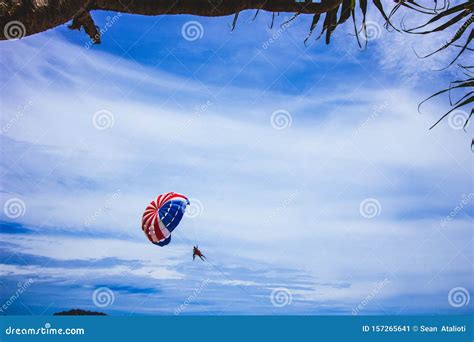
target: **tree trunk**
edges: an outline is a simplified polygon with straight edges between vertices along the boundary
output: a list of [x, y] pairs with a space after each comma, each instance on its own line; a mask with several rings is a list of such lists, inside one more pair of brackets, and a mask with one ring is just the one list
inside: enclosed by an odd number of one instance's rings
[[186, 14], [204, 16], [223, 16], [249, 9], [258, 9], [271, 12], [316, 13], [325, 13], [335, 8], [341, 4], [343, 0], [321, 0], [318, 4], [310, 1], [304, 2], [296, 2], [296, 0], [82, 0], [1, 0], [0, 5], [0, 40], [20, 38], [48, 30], [72, 20], [71, 29], [80, 29], [82, 26], [93, 40], [97, 38], [94, 34], [97, 30], [89, 14], [92, 10], [102, 10], [133, 14], [150, 15], [179, 14]]

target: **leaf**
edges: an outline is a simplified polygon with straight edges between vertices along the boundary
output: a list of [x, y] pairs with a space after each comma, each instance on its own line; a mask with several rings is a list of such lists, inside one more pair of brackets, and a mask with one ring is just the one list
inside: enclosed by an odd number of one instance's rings
[[415, 34], [430, 34], [430, 33], [442, 31], [456, 23], [466, 16], [470, 14], [469, 13], [468, 11], [463, 11], [443, 24], [431, 30], [424, 31], [420, 32], [415, 32], [411, 30], [407, 30], [407, 32]]
[[468, 87], [473, 87], [474, 85], [474, 79], [470, 78], [472, 79], [465, 80], [455, 81], [451, 83], [460, 83], [460, 84], [455, 86], [451, 86], [447, 88], [437, 92], [424, 100], [418, 105], [418, 111], [420, 111], [420, 107], [426, 102], [431, 99], [439, 95], [450, 91], [453, 89], [463, 88]]
[[231, 30], [232, 32], [235, 28], [239, 14], [241, 12], [237, 12], [234, 17], [231, 28]]
[[362, 48], [362, 46], [359, 37], [359, 33], [357, 29], [356, 21], [356, 17], [354, 9], [353, 8], [351, 12], [353, 21], [353, 26], [357, 42], [359, 47]]
[[413, 28], [407, 31], [407, 32], [411, 32], [427, 26], [447, 16], [455, 13], [459, 11], [466, 10], [473, 12], [474, 8], [474, 3], [470, 5], [466, 2], [448, 9], [435, 16], [423, 25]]
[[323, 25], [322, 32], [321, 30], [320, 34], [317, 39], [319, 39], [326, 31], [326, 44], [329, 44], [330, 40], [331, 33], [332, 33], [337, 25], [337, 21], [336, 17], [338, 9], [339, 8], [336, 8], [326, 13], [325, 19]]
[[281, 24], [280, 27], [284, 27], [283, 26], [288, 24], [297, 18], [300, 14], [301, 13], [295, 13], [291, 18]]
[[275, 12], [273, 12], [272, 15], [272, 19], [271, 23], [269, 27], [271, 30], [273, 28], [275, 16]]
[[367, 35], [366, 20], [367, 4], [367, 0], [360, 0], [359, 4], [362, 14], [362, 29], [364, 33], [365, 40], [365, 44], [367, 44]]
[[[436, 123], [429, 128], [430, 130], [433, 128], [447, 116], [452, 112], [457, 109], [466, 105], [474, 102], [474, 96], [472, 96], [455, 106], [441, 117]], [[470, 116], [469, 117], [470, 119]]]
[[474, 32], [472, 29], [471, 32], [465, 44], [460, 51], [456, 56], [446, 68], [452, 65], [462, 54], [467, 48], [471, 41], [473, 40], [474, 36]]
[[327, 16], [329, 16], [329, 25], [326, 32], [326, 44], [329, 44], [331, 35], [334, 31], [337, 25], [337, 7], [336, 9], [331, 11], [327, 13]]
[[386, 24], [391, 26], [394, 30], [399, 31], [397, 28], [395, 28], [388, 17], [385, 12], [382, 4], [380, 0], [373, 0], [373, 2], [376, 7], [386, 21]]
[[257, 10], [252, 20], [252, 21], [256, 21], [255, 20], [257, 17], [259, 13], [260, 9], [257, 9]]
[[343, 0], [342, 5], [342, 7], [340, 17], [338, 23], [338, 24], [342, 24], [343, 23], [350, 17], [351, 13], [353, 2], [352, 0]]
[[[451, 40], [446, 43], [442, 46], [436, 50], [424, 56], [418, 56], [421, 58], [426, 58], [431, 56], [449, 47], [450, 46], [459, 39], [460, 39], [469, 26], [474, 22], [474, 15], [472, 15], [456, 32], [454, 36], [451, 39]], [[469, 44], [472, 39], [472, 31], [471, 29], [471, 33], [467, 41], [464, 45], [465, 46], [454, 45], [461, 48], [461, 50], [459, 54], [452, 60], [448, 66], [442, 69], [441, 70], [445, 69], [453, 64], [459, 57], [468, 47]]]
[[318, 13], [316, 14], [314, 14], [310, 29], [310, 30], [305, 40], [304, 41], [305, 46], [308, 39], [309, 39], [313, 32], [320, 18], [320, 14]]

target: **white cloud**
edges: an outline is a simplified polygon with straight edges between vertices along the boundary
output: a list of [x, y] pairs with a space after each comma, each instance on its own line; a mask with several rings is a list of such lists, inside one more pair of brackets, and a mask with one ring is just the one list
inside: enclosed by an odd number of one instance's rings
[[[38, 58], [26, 59], [37, 52], [45, 41], [38, 39], [16, 45], [6, 58], [15, 75], [9, 71], [2, 120], [2, 128], [14, 117], [19, 103], [32, 103], [2, 138], [2, 172], [8, 183], [3, 184], [2, 203], [13, 195], [25, 200], [27, 211], [19, 221], [41, 232], [64, 231], [107, 235], [111, 238], [82, 240], [72, 238], [60, 239], [32, 235], [17, 243], [23, 252], [64, 260], [112, 257], [158, 263], [162, 260], [170, 267], [126, 271], [136, 276], [179, 278], [183, 275], [170, 270], [187, 251], [187, 247], [197, 242], [206, 246], [212, 258], [227, 260], [230, 266], [258, 262], [298, 269], [329, 282], [350, 281], [354, 287], [325, 292], [324, 299], [351, 298], [355, 301], [386, 273], [397, 273], [390, 295], [424, 290], [425, 284], [440, 271], [458, 277], [430, 284], [438, 292], [470, 272], [469, 263], [461, 258], [455, 269], [443, 269], [442, 264], [463, 247], [462, 242], [470, 239], [471, 231], [465, 219], [452, 221], [448, 230], [440, 232], [438, 213], [455, 206], [469, 182], [470, 159], [465, 135], [442, 124], [436, 131], [426, 131], [436, 116], [415, 112], [420, 94], [399, 87], [383, 88], [376, 82], [347, 77], [328, 89], [322, 85], [311, 90], [307, 96], [291, 96], [275, 92], [256, 89], [229, 85], [224, 88], [179, 77], [101, 53], [93, 53], [59, 40], [49, 43]], [[185, 220], [173, 235], [173, 244], [159, 251], [145, 240], [139, 222], [143, 209], [156, 194], [168, 191], [177, 191], [199, 199], [205, 207], [201, 217]], [[382, 214], [373, 220], [364, 219], [359, 212], [360, 201], [373, 196], [382, 203]], [[271, 113], [278, 109], [286, 109], [292, 114], [292, 127], [281, 131], [274, 130], [269, 122]], [[97, 130], [92, 123], [93, 113], [105, 109], [114, 115], [114, 126], [105, 130]], [[229, 280], [228, 284], [254, 285], [253, 280]], [[201, 113], [194, 108], [210, 100], [211, 104]], [[117, 275], [124, 269], [98, 270]], [[107, 200], [118, 189], [121, 193], [116, 200]], [[410, 280], [413, 275], [421, 276], [416, 283]], [[83, 223], [94, 218], [89, 228]]]

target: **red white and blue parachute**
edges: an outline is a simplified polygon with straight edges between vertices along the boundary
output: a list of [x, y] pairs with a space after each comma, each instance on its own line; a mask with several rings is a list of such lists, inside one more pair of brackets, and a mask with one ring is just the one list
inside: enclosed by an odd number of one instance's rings
[[178, 226], [184, 214], [186, 206], [190, 204], [188, 198], [180, 194], [171, 192], [160, 195], [146, 207], [145, 211], [142, 217], [142, 229], [149, 240], [153, 243], [159, 246], [164, 246], [170, 243], [172, 231]]

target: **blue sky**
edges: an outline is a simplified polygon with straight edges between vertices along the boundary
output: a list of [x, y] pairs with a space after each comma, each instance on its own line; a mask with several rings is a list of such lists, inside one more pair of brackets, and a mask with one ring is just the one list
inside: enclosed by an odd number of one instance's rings
[[[22, 40], [1, 42], [2, 118], [1, 201], [1, 303], [8, 303], [2, 314], [48, 314], [77, 307], [115, 314], [354, 314], [464, 313], [472, 310], [472, 303], [454, 307], [449, 300], [453, 288], [473, 294], [472, 199], [470, 136], [455, 126], [461, 111], [431, 131], [427, 130], [447, 108], [447, 99], [432, 100], [418, 114], [417, 103], [458, 76], [455, 70], [432, 72], [449, 62], [452, 52], [420, 61], [412, 51], [429, 52], [447, 37], [429, 39], [385, 32], [376, 13], [368, 15], [375, 35], [364, 52], [359, 49], [348, 27], [339, 27], [330, 46], [304, 42], [311, 19], [303, 16], [284, 29], [279, 28], [286, 15], [281, 13], [273, 29], [268, 28], [272, 15], [262, 13], [251, 23], [252, 12], [244, 12], [232, 33], [229, 26], [233, 18], [206, 18], [186, 16], [153, 17], [92, 13], [100, 28], [110, 24], [99, 46], [89, 47], [85, 33], [70, 31], [64, 26]], [[170, 191], [184, 194], [191, 198], [193, 214], [184, 218], [167, 247], [161, 249], [149, 243], [139, 227], [143, 209], [158, 194]], [[199, 244], [210, 262], [191, 261], [192, 245]], [[191, 23], [201, 32], [199, 39], [189, 41], [181, 31]], [[19, 288], [24, 288], [20, 296], [11, 299]]]

